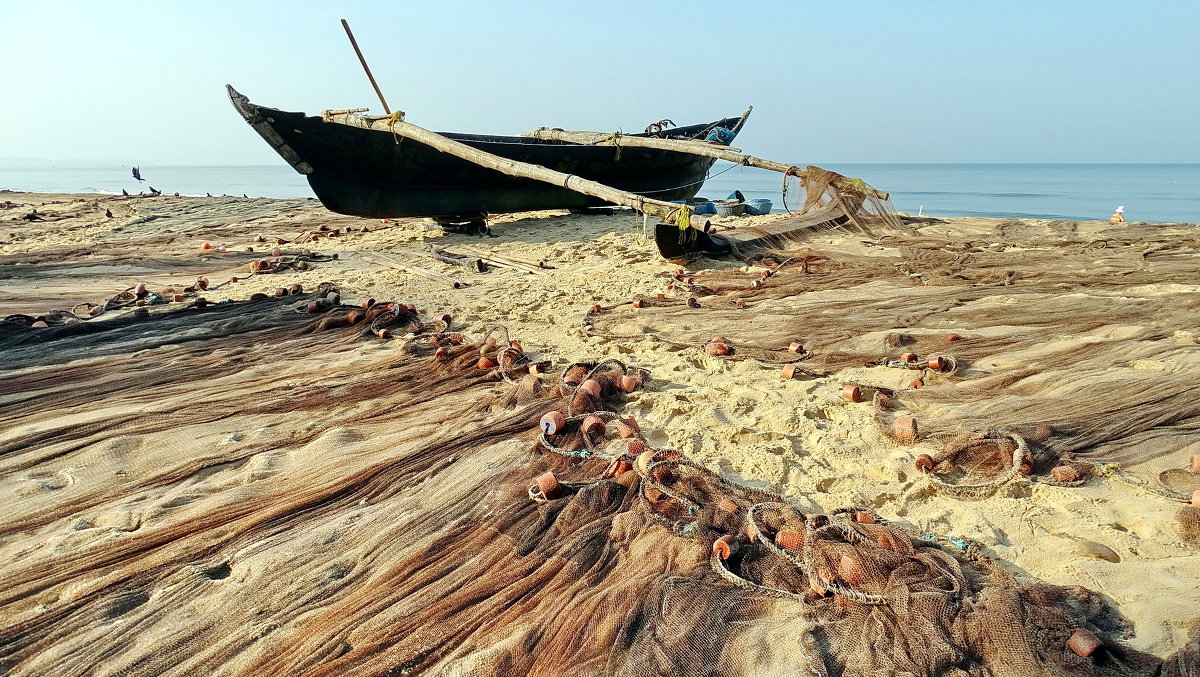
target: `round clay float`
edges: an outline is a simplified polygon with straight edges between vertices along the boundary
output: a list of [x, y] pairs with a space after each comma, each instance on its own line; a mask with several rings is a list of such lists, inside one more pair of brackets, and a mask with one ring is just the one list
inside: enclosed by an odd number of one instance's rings
[[552, 411], [545, 414], [540, 420], [539, 426], [544, 433], [549, 434], [556, 434], [562, 431], [566, 423], [564, 415], [558, 411]]
[[846, 384], [841, 391], [841, 397], [853, 403], [861, 402], [861, 390], [859, 386], [854, 384]]
[[1076, 630], [1069, 638], [1067, 642], [1067, 646], [1072, 652], [1081, 657], [1090, 657], [1103, 643], [1094, 634], [1087, 630], [1082, 628]]
[[725, 535], [716, 540], [713, 545], [712, 551], [720, 560], [726, 560], [730, 557], [735, 546], [735, 541], [733, 535]]
[[927, 454], [922, 454], [915, 460], [915, 467], [921, 472], [927, 474], [931, 472], [934, 466], [934, 462], [931, 456]]
[[593, 379], [588, 379], [579, 386], [579, 391], [588, 393], [594, 397], [600, 397], [602, 390], [601, 384], [597, 381]]
[[557, 498], [561, 493], [561, 486], [557, 478], [553, 472], [548, 471], [537, 477], [536, 482], [538, 490], [542, 496], [549, 500]]
[[606, 425], [603, 419], [595, 415], [588, 415], [583, 421], [580, 428], [581, 432], [585, 435], [590, 436], [594, 434], [602, 434], [606, 429]]

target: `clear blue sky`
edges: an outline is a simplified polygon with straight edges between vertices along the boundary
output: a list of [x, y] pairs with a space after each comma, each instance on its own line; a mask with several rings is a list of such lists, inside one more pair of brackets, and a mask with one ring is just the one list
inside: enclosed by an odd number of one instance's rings
[[112, 3], [3, 0], [4, 37], [0, 44], [0, 157], [129, 161], [150, 164], [268, 164], [282, 162], [233, 111], [223, 92], [228, 81], [259, 104], [317, 114], [325, 108], [380, 107], [337, 21], [347, 17], [390, 103], [417, 124], [437, 130], [516, 134], [541, 125], [579, 129], [636, 131], [665, 116], [685, 125], [738, 113], [751, 103], [756, 109], [737, 145], [756, 155], [793, 162], [1200, 162], [1200, 2], [1018, 2], [996, 3], [825, 2], [658, 3], [486, 2], [138, 2]]

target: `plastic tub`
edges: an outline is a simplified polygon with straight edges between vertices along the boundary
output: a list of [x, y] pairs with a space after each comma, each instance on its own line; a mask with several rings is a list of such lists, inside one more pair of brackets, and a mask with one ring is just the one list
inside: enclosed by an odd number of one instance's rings
[[717, 209], [715, 203], [708, 201], [703, 202], [693, 203], [694, 210], [694, 214], [699, 215], [712, 215], [717, 213]]
[[746, 205], [743, 203], [731, 202], [720, 202], [715, 204], [716, 213], [720, 216], [735, 216], [742, 215], [746, 209]]
[[765, 199], [754, 199], [756, 200], [751, 200], [746, 203], [745, 213], [751, 215], [763, 215], [771, 213], [772, 205], [772, 201]]

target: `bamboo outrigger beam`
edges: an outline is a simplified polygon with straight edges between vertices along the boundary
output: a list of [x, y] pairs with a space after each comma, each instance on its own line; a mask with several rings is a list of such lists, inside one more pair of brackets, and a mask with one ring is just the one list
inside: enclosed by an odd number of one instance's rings
[[[795, 175], [802, 179], [806, 178], [808, 170], [797, 166], [763, 159], [737, 152], [729, 147], [702, 141], [677, 140], [609, 133], [578, 131], [568, 131], [543, 127], [525, 134], [532, 138], [562, 141], [584, 145], [608, 145], [649, 148], [686, 153], [723, 160], [746, 166]], [[852, 190], [854, 179], [841, 177], [833, 183], [834, 188], [841, 190]], [[883, 200], [889, 199], [888, 193], [871, 188], [867, 195]]]
[[403, 121], [401, 113], [389, 116], [364, 116], [327, 110], [322, 116], [324, 121], [391, 133], [397, 136], [411, 139], [472, 163], [512, 176], [545, 182], [600, 199], [610, 203], [625, 206], [684, 228], [690, 226], [691, 209], [685, 205], [657, 200], [621, 190], [574, 175], [555, 171], [539, 165], [515, 161], [482, 151], [413, 124]]

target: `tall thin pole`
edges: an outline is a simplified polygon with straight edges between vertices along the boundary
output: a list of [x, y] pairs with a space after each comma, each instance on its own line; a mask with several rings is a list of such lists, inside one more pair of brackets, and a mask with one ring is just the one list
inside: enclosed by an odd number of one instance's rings
[[392, 115], [387, 103], [369, 68], [352, 32], [346, 20], [342, 18], [341, 22], [357, 56], [382, 104], [385, 114]]

